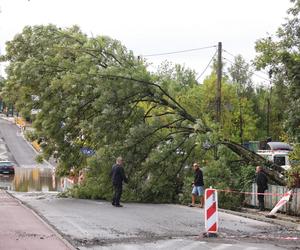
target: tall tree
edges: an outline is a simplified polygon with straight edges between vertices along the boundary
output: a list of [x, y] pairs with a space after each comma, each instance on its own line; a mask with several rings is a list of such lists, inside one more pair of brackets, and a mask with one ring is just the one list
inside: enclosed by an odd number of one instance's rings
[[234, 60], [234, 64], [228, 69], [231, 82], [237, 85], [237, 92], [239, 103], [239, 118], [240, 142], [243, 143], [244, 139], [244, 130], [245, 122], [243, 116], [243, 107], [242, 103], [246, 101], [246, 100], [250, 100], [253, 96], [253, 90], [252, 73], [250, 70], [250, 66], [246, 62], [241, 55], [238, 55]]
[[[201, 119], [197, 119], [188, 113], [185, 107], [168, 93], [171, 92], [180, 97], [180, 86], [191, 86], [196, 83], [194, 73], [177, 66], [171, 75], [161, 76], [150, 75], [146, 70], [143, 62], [137, 58], [117, 41], [107, 37], [89, 38], [79, 30], [77, 26], [67, 29], [61, 29], [49, 24], [49, 26], [25, 27], [22, 33], [17, 35], [12, 41], [7, 43], [7, 54], [2, 59], [10, 62], [7, 70], [8, 78], [4, 93], [14, 101], [18, 109], [24, 115], [33, 117], [36, 137], [43, 141], [43, 156], [47, 158], [54, 155], [59, 159], [59, 171], [68, 172], [72, 168], [80, 168], [87, 165], [88, 157], [80, 152], [82, 148], [88, 147], [97, 152], [93, 159], [97, 159], [95, 165], [103, 175], [103, 179], [108, 179], [107, 171], [117, 155], [123, 154], [129, 165], [131, 175], [139, 181], [133, 182], [136, 187], [151, 188], [141, 185], [140, 179], [147, 179], [151, 182], [158, 183], [161, 178], [167, 179], [165, 183], [172, 184], [175, 176], [182, 171], [195, 146], [195, 136], [190, 135], [200, 133], [204, 134], [210, 130]], [[171, 158], [178, 165], [175, 170], [169, 171]], [[32, 109], [38, 110], [37, 115], [32, 115]]]
[[240, 85], [239, 86], [239, 90], [241, 95], [244, 96], [251, 98], [251, 94], [252, 94], [254, 89], [253, 87], [253, 83], [252, 78], [253, 74], [250, 68], [250, 66], [241, 55], [239, 55], [234, 58], [234, 62], [228, 69], [229, 74], [229, 78], [232, 83]]
[[283, 115], [286, 120], [285, 128], [293, 140], [299, 141], [300, 137], [300, 119], [299, 115], [300, 101], [300, 42], [299, 44], [300, 36], [299, 32], [300, 24], [299, 14], [300, 10], [300, 0], [290, 0], [294, 3], [293, 7], [288, 10], [288, 15], [287, 22], [280, 27], [277, 32], [275, 38], [269, 37], [261, 39], [256, 43], [256, 50], [259, 54], [256, 58], [256, 64], [257, 68], [265, 68], [269, 70], [272, 75], [272, 79], [276, 86], [278, 95], [276, 97], [280, 114], [278, 114], [278, 118]]

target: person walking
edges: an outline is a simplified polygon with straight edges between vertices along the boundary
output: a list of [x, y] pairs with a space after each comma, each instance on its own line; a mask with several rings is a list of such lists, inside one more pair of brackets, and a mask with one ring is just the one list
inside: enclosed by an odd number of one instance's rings
[[112, 182], [114, 190], [114, 193], [112, 201], [112, 205], [116, 207], [122, 207], [122, 205], [120, 203], [120, 201], [122, 193], [123, 181], [126, 183], [127, 183], [127, 179], [123, 166], [123, 162], [124, 164], [122, 157], [118, 157], [116, 160], [116, 162], [112, 167], [111, 174]]
[[203, 175], [202, 171], [201, 171], [198, 163], [194, 163], [193, 165], [194, 173], [194, 182], [192, 183], [193, 187], [192, 192], [192, 203], [188, 206], [193, 207], [195, 206], [196, 198], [198, 195], [200, 198], [200, 203], [198, 207], [203, 208], [204, 204], [204, 184]]
[[265, 210], [264, 199], [264, 194], [263, 194], [268, 188], [268, 181], [267, 177], [264, 172], [262, 167], [261, 166], [257, 166], [256, 169], [256, 178], [257, 190], [258, 194], [257, 196], [259, 204], [259, 209], [260, 211], [264, 211]]

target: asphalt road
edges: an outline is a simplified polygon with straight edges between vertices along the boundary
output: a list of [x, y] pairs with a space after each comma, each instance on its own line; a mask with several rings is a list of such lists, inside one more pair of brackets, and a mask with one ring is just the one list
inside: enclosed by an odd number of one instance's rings
[[10, 159], [17, 163], [19, 167], [34, 168], [32, 167], [48, 168], [50, 167], [47, 163], [39, 164], [35, 161], [37, 155], [33, 148], [32, 148], [24, 138], [21, 132], [20, 128], [8, 121], [0, 118], [0, 138], [5, 141], [6, 144], [10, 153]]
[[32, 208], [46, 221], [51, 225], [66, 239], [79, 249], [188, 249], [268, 249], [296, 249], [300, 244], [300, 232], [285, 227], [221, 212], [219, 214], [219, 230], [217, 238], [203, 238], [204, 229], [204, 209], [192, 208], [179, 205], [157, 204], [147, 204], [129, 203], [120, 208], [113, 207], [109, 202], [66, 198], [57, 198], [56, 193], [13, 193], [13, 195]]

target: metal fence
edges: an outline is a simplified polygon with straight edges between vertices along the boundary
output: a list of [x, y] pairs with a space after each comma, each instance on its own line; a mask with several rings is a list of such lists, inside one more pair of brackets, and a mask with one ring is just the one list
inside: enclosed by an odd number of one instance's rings
[[[268, 185], [268, 189], [266, 193], [271, 195], [265, 195], [265, 206], [266, 208], [271, 210], [278, 202], [281, 198], [288, 190], [286, 187], [282, 186], [272, 185]], [[294, 189], [294, 192], [292, 200], [279, 209], [279, 211], [284, 212], [295, 215], [300, 215], [300, 188], [296, 188], [298, 189]], [[253, 193], [257, 193], [257, 187], [256, 183], [253, 183], [252, 186], [251, 194], [249, 194], [245, 195], [245, 203], [248, 205], [258, 207], [258, 204], [257, 195]]]

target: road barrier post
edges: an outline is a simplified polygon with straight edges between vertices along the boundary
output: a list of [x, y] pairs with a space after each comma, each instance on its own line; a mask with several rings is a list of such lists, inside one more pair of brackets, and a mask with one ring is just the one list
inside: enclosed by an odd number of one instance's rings
[[212, 188], [209, 188], [205, 190], [205, 227], [206, 233], [205, 231], [204, 236], [209, 237], [215, 237], [217, 236], [218, 226], [218, 199], [217, 190]]
[[294, 191], [290, 190], [283, 195], [283, 196], [275, 206], [266, 217], [272, 218], [276, 217], [275, 214], [279, 209], [291, 199], [293, 192]]

